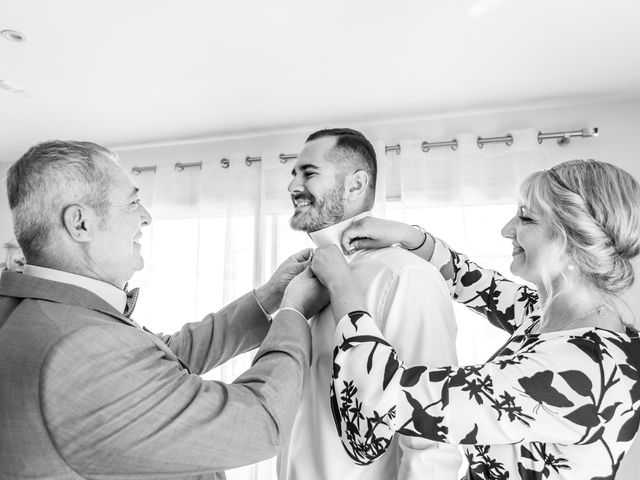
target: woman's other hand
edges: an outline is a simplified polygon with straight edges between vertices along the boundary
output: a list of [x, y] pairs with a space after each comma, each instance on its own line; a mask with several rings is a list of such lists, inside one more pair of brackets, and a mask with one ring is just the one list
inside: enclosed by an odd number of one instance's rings
[[349, 253], [353, 253], [358, 250], [373, 248], [381, 248], [396, 245], [411, 250], [421, 246], [425, 239], [425, 233], [410, 225], [400, 222], [372, 217], [365, 217], [348, 227], [343, 234], [342, 239], [342, 246], [345, 252]]

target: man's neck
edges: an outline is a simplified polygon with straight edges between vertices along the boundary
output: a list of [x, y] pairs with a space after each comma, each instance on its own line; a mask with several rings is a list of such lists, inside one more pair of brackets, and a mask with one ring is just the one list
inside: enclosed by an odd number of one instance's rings
[[320, 230], [314, 232], [310, 232], [309, 235], [314, 244], [318, 247], [324, 247], [330, 245], [335, 245], [339, 247], [342, 252], [341, 243], [342, 234], [348, 227], [362, 218], [372, 215], [370, 211], [366, 211], [355, 216]]
[[73, 250], [64, 250], [66, 253], [54, 256], [52, 255], [44, 255], [32, 262], [27, 260], [28, 265], [59, 271], [87, 278], [108, 284], [118, 289], [123, 289], [128, 280], [120, 281], [120, 282], [100, 275], [94, 265], [90, 262], [88, 253], [83, 250], [71, 251]]

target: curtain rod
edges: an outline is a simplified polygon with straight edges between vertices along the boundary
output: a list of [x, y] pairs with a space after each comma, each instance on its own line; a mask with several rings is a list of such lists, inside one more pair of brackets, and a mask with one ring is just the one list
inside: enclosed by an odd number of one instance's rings
[[[567, 145], [572, 137], [578, 137], [582, 138], [593, 137], [597, 137], [599, 133], [598, 127], [575, 130], [543, 133], [538, 131], [537, 139], [539, 144], [548, 139], [557, 139], [558, 145], [563, 146]], [[513, 145], [513, 139], [512, 135], [508, 134], [507, 135], [498, 137], [477, 137], [476, 143], [479, 149], [489, 143], [504, 143], [508, 146]], [[453, 150], [457, 150], [458, 142], [455, 138], [449, 141], [430, 142], [422, 141], [421, 148], [423, 152], [429, 152], [432, 148], [449, 147]], [[193, 163], [176, 163], [173, 168], [180, 173], [186, 168], [195, 167], [202, 168], [202, 162], [195, 162]], [[143, 172], [150, 171], [156, 172], [157, 168], [154, 164], [154, 166], [132, 167], [131, 174], [138, 175]], [[395, 145], [385, 145], [385, 153], [394, 152], [399, 156], [401, 153], [401, 146], [399, 143]], [[291, 160], [295, 160], [299, 154], [286, 154], [279, 154], [280, 163], [284, 164]], [[262, 161], [262, 156], [245, 156], [245, 164], [252, 167], [253, 163]], [[219, 161], [222, 168], [229, 168], [231, 160], [224, 158]]]
[[[592, 128], [584, 128], [579, 130], [575, 130], [560, 132], [551, 132], [547, 133], [539, 132], [537, 136], [538, 143], [541, 144], [544, 140], [553, 139], [557, 139], [558, 145], [563, 146], [569, 143], [571, 137], [579, 137], [583, 138], [590, 137], [597, 137], [599, 133], [598, 127]], [[508, 146], [513, 145], [513, 138], [510, 134], [500, 137], [477, 137], [477, 144], [478, 148], [483, 148], [484, 144], [491, 143], [504, 143]], [[444, 147], [449, 147], [453, 150], [457, 150], [458, 144], [457, 139], [452, 139], [451, 141], [433, 142], [432, 143], [424, 141], [421, 146], [423, 152], [428, 152], [431, 148]], [[395, 145], [385, 145], [385, 153], [393, 151], [399, 155], [401, 151], [400, 143]]]

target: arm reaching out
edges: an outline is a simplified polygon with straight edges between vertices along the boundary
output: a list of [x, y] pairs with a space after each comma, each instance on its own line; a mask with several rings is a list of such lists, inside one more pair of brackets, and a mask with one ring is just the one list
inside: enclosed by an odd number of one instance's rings
[[344, 231], [342, 238], [342, 246], [345, 252], [350, 253], [363, 249], [374, 249], [397, 245], [409, 250], [425, 260], [429, 261], [433, 250], [434, 240], [432, 236], [412, 226], [400, 222], [372, 217], [366, 217], [354, 223]]
[[338, 323], [332, 385], [336, 395], [337, 421], [343, 443], [353, 459], [363, 464], [370, 463], [385, 451], [395, 433], [442, 442], [467, 445], [503, 445], [540, 442], [566, 445], [587, 444], [603, 440], [602, 420], [623, 426], [632, 410], [617, 408], [628, 396], [634, 382], [625, 377], [618, 364], [626, 362], [625, 344], [612, 333], [610, 339], [590, 330], [564, 335], [533, 336], [518, 349], [483, 365], [430, 368], [422, 365], [405, 366], [366, 312], [353, 312]]

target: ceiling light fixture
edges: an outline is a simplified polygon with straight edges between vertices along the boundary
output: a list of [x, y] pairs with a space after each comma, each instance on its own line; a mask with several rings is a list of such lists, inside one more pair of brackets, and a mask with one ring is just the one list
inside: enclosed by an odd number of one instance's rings
[[1, 30], [0, 35], [9, 41], [22, 42], [26, 40], [26, 37], [20, 32], [14, 30], [10, 30], [6, 29], [8, 30]]
[[8, 92], [24, 98], [32, 98], [31, 94], [21, 87], [5, 80], [0, 79], [0, 90], [4, 90]]
[[25, 92], [23, 88], [9, 82], [5, 80], [0, 79], [0, 89], [2, 89], [8, 91], [12, 93], [18, 93]]

